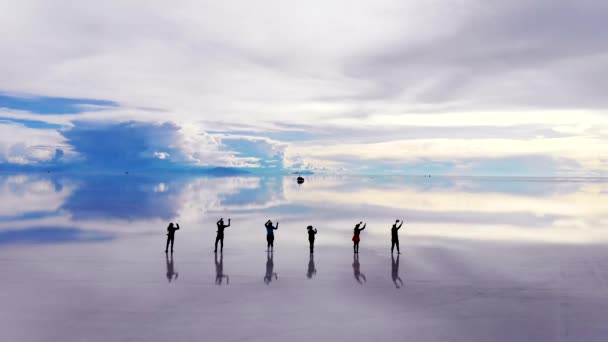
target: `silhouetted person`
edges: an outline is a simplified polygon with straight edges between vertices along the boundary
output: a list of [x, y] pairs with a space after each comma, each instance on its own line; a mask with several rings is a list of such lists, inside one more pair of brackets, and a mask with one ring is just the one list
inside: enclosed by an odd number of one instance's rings
[[279, 222], [276, 223], [276, 227], [272, 225], [272, 221], [268, 220], [265, 224], [265, 225], [267, 232], [267, 238], [268, 250], [272, 249], [273, 251], [274, 234], [274, 230], [278, 229]]
[[394, 255], [391, 255], [392, 261], [392, 279], [396, 287], [396, 288], [400, 288], [400, 286], [398, 282], [400, 282], [401, 286], [403, 286], [403, 282], [399, 276], [399, 255], [397, 255], [397, 260], [395, 261]]
[[314, 230], [312, 226], [308, 226], [307, 228], [309, 245], [310, 245], [310, 252], [311, 254], [314, 253], [314, 246], [315, 236], [317, 233], [317, 229], [315, 228]]
[[216, 285], [222, 285], [223, 279], [224, 278], [226, 278], [226, 283], [229, 284], [229, 276], [223, 274], [223, 253], [220, 253], [220, 260], [218, 263], [217, 254], [216, 252], [215, 254], [215, 261], [216, 273], [216, 277], [215, 281]]
[[396, 220], [391, 229], [391, 252], [392, 254], [395, 246], [397, 247], [398, 254], [400, 254], [399, 246], [399, 242], [398, 231], [402, 226], [403, 225], [403, 221], [401, 220], [401, 223], [398, 227], [397, 225], [400, 221], [400, 220]]
[[314, 276], [312, 275], [316, 275], [316, 270], [314, 260], [314, 254], [311, 253], [309, 257], [309, 260], [307, 274], [307, 278], [311, 279]]
[[264, 282], [268, 285], [272, 280], [273, 275], [276, 281], [277, 278], [278, 279], [277, 273], [273, 272], [274, 265], [273, 262], [273, 253], [270, 251], [267, 252], [266, 272], [264, 278]]
[[228, 223], [226, 226], [224, 223], [223, 218], [219, 218], [221, 219], [217, 222], [217, 234], [215, 242], [215, 248], [214, 252], [217, 252], [217, 248], [218, 242], [221, 242], [221, 249], [223, 252], [223, 249], [224, 229], [230, 226], [230, 218], [228, 219]]
[[171, 252], [173, 252], [173, 248], [174, 242], [175, 231], [180, 229], [179, 224], [174, 225], [173, 223], [170, 223], [168, 227], [167, 228], [167, 240], [165, 252], [166, 253], [168, 252], [169, 244], [170, 242], [171, 244]]
[[173, 254], [172, 253], [170, 257], [168, 256], [170, 255], [166, 254], [166, 267], [167, 271], [166, 276], [168, 280], [169, 283], [173, 279], [177, 280], [178, 276], [178, 272], [174, 272], [174, 270]]
[[353, 261], [352, 268], [353, 266], [354, 277], [359, 284], [362, 284], [360, 277], [361, 278], [366, 282], [366, 278], [365, 275], [360, 272], [360, 265], [357, 254], [354, 254], [353, 257]]
[[358, 253], [359, 249], [360, 236], [360, 232], [365, 229], [366, 225], [365, 223], [361, 229], [360, 226], [363, 223], [361, 222], [357, 224], [356, 225], [354, 229], [354, 234], [352, 240], [354, 244], [353, 245], [353, 249], [354, 253]]

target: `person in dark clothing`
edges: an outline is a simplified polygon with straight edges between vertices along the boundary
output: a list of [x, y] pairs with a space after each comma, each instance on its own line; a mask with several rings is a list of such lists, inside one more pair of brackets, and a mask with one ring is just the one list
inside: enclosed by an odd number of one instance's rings
[[227, 226], [226, 224], [225, 226], [223, 218], [219, 218], [221, 219], [217, 222], [217, 234], [215, 242], [215, 248], [214, 252], [217, 252], [217, 248], [218, 242], [221, 242], [221, 251], [223, 251], [223, 249], [224, 229], [230, 226], [230, 222], [231, 220], [229, 217], [228, 222]]
[[358, 254], [354, 254], [353, 257], [353, 261], [352, 268], [353, 266], [354, 277], [358, 283], [362, 285], [363, 284], [361, 280], [361, 277], [366, 283], [366, 278], [364, 274], [360, 272], [360, 265], [358, 257]]
[[399, 255], [397, 255], [397, 260], [395, 261], [394, 255], [391, 255], [392, 261], [392, 279], [397, 289], [401, 288], [398, 282], [400, 282], [401, 286], [403, 286], [403, 282], [399, 276]]
[[272, 280], [273, 275], [276, 281], [277, 278], [278, 279], [277, 273], [273, 272], [274, 265], [273, 260], [273, 254], [270, 250], [269, 252], [268, 250], [267, 255], [266, 272], [264, 278], [264, 282], [268, 285]]
[[315, 228], [314, 230], [312, 226], [308, 226], [307, 228], [308, 234], [308, 239], [310, 247], [310, 252], [311, 254], [314, 253], [314, 246], [315, 236], [317, 233], [317, 229]]
[[177, 222], [175, 226], [171, 222], [167, 228], [167, 239], [165, 253], [168, 253], [169, 243], [171, 243], [171, 253], [173, 253], [173, 249], [174, 241], [175, 231], [180, 229], [179, 225]]
[[174, 272], [174, 270], [173, 254], [172, 253], [170, 257], [168, 256], [170, 255], [166, 254], [166, 270], [167, 268], [166, 276], [168, 280], [169, 283], [173, 279], [177, 280], [178, 276], [178, 272]]
[[391, 229], [391, 241], [392, 243], [391, 248], [391, 252], [392, 254], [396, 245], [398, 253], [399, 255], [400, 253], [399, 247], [399, 243], [398, 230], [402, 227], [403, 223], [403, 220], [401, 220], [401, 224], [398, 227], [397, 225], [400, 221], [400, 220], [396, 220]]
[[309, 257], [309, 260], [307, 274], [307, 278], [310, 279], [314, 276], [312, 275], [316, 275], [316, 270], [314, 260], [314, 254], [311, 253]]
[[359, 249], [360, 236], [360, 232], [365, 229], [366, 225], [366, 223], [364, 224], [362, 228], [360, 228], [362, 222], [361, 222], [357, 224], [356, 225], [354, 229], [354, 234], [352, 240], [354, 244], [353, 245], [353, 249], [354, 253], [358, 253]]
[[265, 223], [265, 227], [267, 231], [267, 241], [268, 251], [273, 250], [274, 234], [274, 230], [278, 229], [279, 222], [276, 223], [276, 227], [272, 225], [272, 222], [273, 221], [269, 220]]
[[215, 257], [216, 277], [215, 281], [216, 285], [222, 286], [223, 278], [226, 278], [226, 284], [229, 284], [229, 276], [223, 274], [223, 253], [220, 253], [220, 260], [218, 263], [217, 254], [218, 253], [215, 253]]

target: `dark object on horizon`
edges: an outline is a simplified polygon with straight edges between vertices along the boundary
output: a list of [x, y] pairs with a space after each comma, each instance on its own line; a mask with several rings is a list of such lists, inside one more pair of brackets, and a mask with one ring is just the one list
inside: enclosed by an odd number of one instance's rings
[[360, 227], [363, 222], [357, 223], [354, 229], [354, 233], [352, 238], [353, 244], [353, 251], [354, 253], [358, 253], [359, 249], [360, 236], [360, 232], [365, 229], [366, 225], [366, 223], [364, 224], [362, 228], [360, 228]]
[[366, 283], [366, 278], [364, 274], [360, 272], [360, 265], [358, 257], [358, 254], [354, 254], [353, 257], [353, 261], [352, 268], [353, 266], [354, 277], [357, 282], [362, 285], [363, 284], [361, 280], [361, 277]]
[[305, 180], [304, 179], [300, 174], [297, 179], [297, 183], [299, 184], [303, 184]]
[[229, 276], [223, 274], [223, 253], [220, 252], [220, 260], [218, 263], [217, 257], [217, 253], [214, 253], [215, 255], [216, 278], [215, 281], [216, 285], [220, 285], [221, 287], [223, 280], [223, 278], [226, 278], [226, 283], [228, 286], [229, 282]]
[[391, 271], [392, 279], [397, 289], [401, 288], [398, 282], [400, 282], [401, 286], [403, 286], [403, 282], [401, 278], [399, 276], [399, 255], [397, 255], [397, 259], [395, 262], [395, 258], [391, 253], [392, 262], [391, 266], [392, 264]]
[[401, 223], [397, 228], [397, 225], [400, 221], [400, 220], [396, 220], [391, 229], [391, 252], [392, 254], [396, 245], [398, 253], [399, 254], [400, 254], [399, 243], [398, 230], [402, 227], [403, 223], [403, 219], [402, 221], [401, 219]]
[[178, 272], [174, 272], [174, 266], [173, 255], [171, 252], [171, 255], [166, 254], [166, 269], [167, 269], [166, 274], [169, 284], [173, 278], [174, 279], [177, 280], [178, 276]]
[[167, 228], [167, 239], [165, 253], [167, 253], [169, 248], [169, 243], [171, 243], [171, 253], [173, 253], [173, 249], [174, 241], [175, 231], [180, 229], [179, 224], [176, 223], [176, 226], [171, 222]]
[[314, 276], [312, 275], [316, 275], [316, 269], [314, 261], [314, 254], [311, 253], [309, 257], [309, 260], [307, 274], [307, 278], [310, 279]]
[[276, 281], [278, 278], [277, 273], [273, 272], [274, 265], [273, 260], [273, 253], [270, 251], [267, 252], [266, 272], [264, 277], [264, 281], [268, 286], [272, 280], [273, 275]]
[[130, 173], [128, 171], [124, 171], [126, 172], [124, 173], [128, 175]]
[[307, 228], [309, 245], [310, 245], [310, 253], [313, 254], [314, 252], [314, 246], [315, 236], [317, 233], [317, 229], [315, 228], [314, 230], [312, 226], [308, 226]]
[[272, 222], [273, 221], [269, 220], [265, 223], [265, 227], [267, 231], [267, 242], [268, 252], [272, 248], [273, 251], [274, 245], [273, 246], [274, 239], [274, 233], [273, 231], [278, 229], [279, 222], [276, 223], [276, 227], [272, 225]]
[[224, 223], [223, 218], [219, 218], [221, 219], [217, 222], [217, 234], [215, 242], [215, 247], [214, 252], [217, 252], [217, 246], [218, 242], [221, 242], [221, 251], [223, 251], [224, 230], [226, 228], [230, 226], [230, 222], [231, 220], [229, 217], [227, 226]]

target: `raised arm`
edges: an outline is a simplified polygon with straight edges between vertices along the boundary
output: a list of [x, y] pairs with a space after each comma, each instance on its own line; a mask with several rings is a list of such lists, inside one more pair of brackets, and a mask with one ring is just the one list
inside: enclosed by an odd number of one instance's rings
[[279, 225], [279, 222], [277, 222], [276, 225], [277, 226], [272, 228], [275, 230], [277, 230]]
[[364, 230], [366, 227], [366, 222], [361, 229], [359, 230]]
[[402, 220], [399, 226], [399, 227], [396, 228], [399, 229], [401, 228], [403, 224], [403, 220]]
[[229, 218], [228, 220], [228, 224], [223, 227], [226, 228], [230, 226], [230, 224], [231, 220]]
[[177, 222], [176, 225], [176, 229], [174, 230], [179, 230], [180, 228], [179, 224]]
[[316, 235], [317, 233], [317, 229], [315, 227], [314, 232]]

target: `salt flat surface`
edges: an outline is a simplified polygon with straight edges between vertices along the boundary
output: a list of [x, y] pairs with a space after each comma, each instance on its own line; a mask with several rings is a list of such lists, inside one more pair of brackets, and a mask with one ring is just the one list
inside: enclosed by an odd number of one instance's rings
[[[607, 185], [600, 180], [493, 179], [399, 177], [383, 178], [312, 176], [301, 187], [290, 177], [189, 178], [168, 176], [100, 177], [0, 175], [0, 270], [4, 276], [0, 300], [0, 341], [300, 341], [323, 340], [352, 341], [388, 340], [437, 341], [606, 341], [608, 305]], [[214, 255], [215, 223], [219, 217], [232, 217], [232, 226], [226, 229], [224, 253]], [[395, 218], [406, 219], [400, 234], [402, 255], [390, 257], [390, 227]], [[264, 222], [269, 218], [280, 222], [272, 256], [266, 250]], [[358, 258], [354, 258], [350, 239], [355, 222], [367, 221]], [[180, 223], [173, 255], [164, 253], [166, 227], [169, 221]], [[310, 223], [319, 229], [314, 259], [310, 258], [305, 227]], [[277, 276], [264, 281], [268, 272]]]

